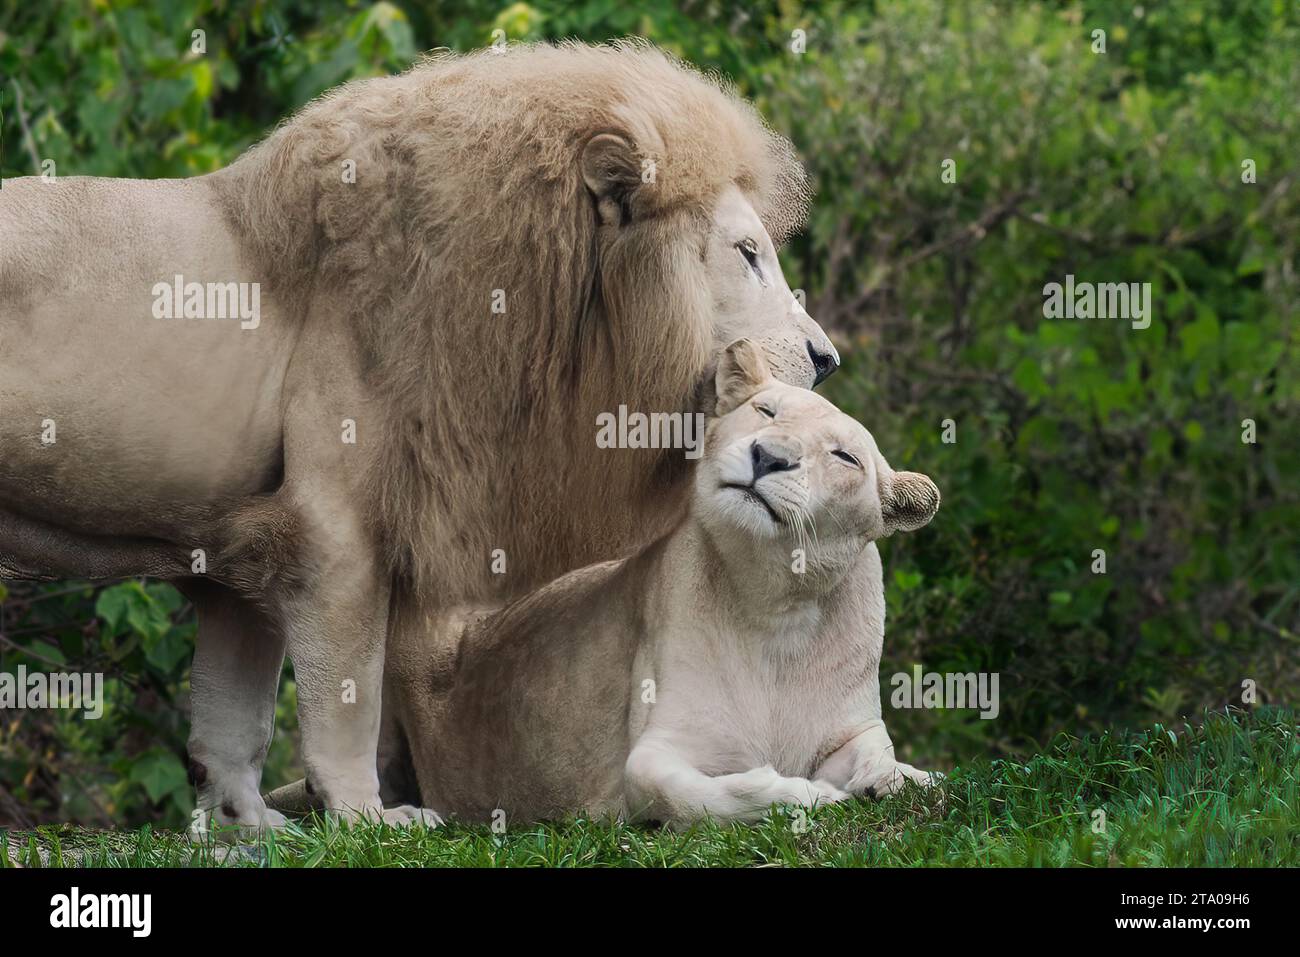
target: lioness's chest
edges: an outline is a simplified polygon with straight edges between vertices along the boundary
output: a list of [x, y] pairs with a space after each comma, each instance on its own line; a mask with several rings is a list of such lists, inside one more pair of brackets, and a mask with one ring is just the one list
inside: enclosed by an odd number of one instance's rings
[[742, 772], [769, 764], [785, 775], [808, 776], [842, 740], [841, 730], [850, 725], [850, 702], [829, 690], [813, 676], [756, 666], [751, 663], [724, 659], [666, 673], [655, 724], [668, 725], [677, 746], [704, 772], [713, 775]]

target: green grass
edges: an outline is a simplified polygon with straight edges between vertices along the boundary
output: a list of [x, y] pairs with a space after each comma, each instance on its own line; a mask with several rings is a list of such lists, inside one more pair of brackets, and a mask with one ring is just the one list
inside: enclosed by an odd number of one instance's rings
[[[66, 826], [0, 835], [0, 863], [11, 857], [25, 865], [140, 867], [169, 866], [564, 866], [1100, 866], [1272, 866], [1300, 864], [1300, 743], [1295, 712], [1273, 709], [1251, 714], [1209, 714], [1201, 724], [1085, 739], [1060, 736], [1044, 752], [1022, 763], [1006, 760], [973, 763], [952, 773], [939, 789], [927, 793], [914, 787], [883, 802], [860, 801], [818, 809], [801, 826], [798, 816], [779, 809], [757, 826], [719, 826], [707, 823], [683, 833], [576, 819], [554, 824], [521, 826], [498, 835], [485, 826], [451, 825], [433, 832], [399, 831], [376, 824], [349, 828], [326, 820], [289, 828], [224, 858], [215, 845], [193, 845], [177, 832], [94, 832]], [[1094, 833], [1097, 810], [1105, 811], [1104, 831]]]

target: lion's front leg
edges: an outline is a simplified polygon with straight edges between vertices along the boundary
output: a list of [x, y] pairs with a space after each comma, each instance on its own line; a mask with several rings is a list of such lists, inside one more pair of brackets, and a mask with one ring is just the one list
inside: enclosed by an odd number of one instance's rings
[[336, 539], [348, 526], [336, 519], [331, 525], [332, 547], [315, 556], [319, 566], [304, 589], [288, 604], [288, 652], [295, 669], [302, 748], [308, 786], [314, 799], [327, 811], [352, 820], [367, 818], [401, 826], [416, 824], [436, 827], [442, 820], [430, 810], [404, 805], [386, 809], [382, 806], [377, 768], [385, 642], [389, 607], [389, 583], [363, 536], [350, 543]]
[[374, 489], [368, 482], [380, 453], [383, 413], [374, 400], [374, 388], [349, 359], [357, 354], [348, 312], [324, 307], [313, 319], [315, 335], [296, 352], [286, 385], [284, 432], [284, 482], [276, 497], [293, 519], [288, 524], [295, 569], [277, 581], [273, 604], [281, 610], [289, 658], [294, 662], [303, 758], [308, 788], [317, 804], [347, 818], [368, 817], [399, 824], [439, 822], [435, 814], [410, 807], [382, 809], [377, 768], [383, 671], [390, 596], [390, 572], [382, 554], [382, 531], [376, 527]]
[[853, 738], [830, 755], [816, 773], [817, 777], [823, 778], [851, 794], [881, 797], [895, 793], [901, 789], [907, 779], [927, 787], [943, 777], [941, 773], [923, 771], [895, 759], [893, 744], [881, 719], [874, 719]]
[[300, 577], [287, 586], [281, 604], [289, 656], [294, 663], [303, 759], [309, 789], [325, 808], [348, 817], [379, 817], [382, 811], [376, 761], [380, 725], [383, 660], [388, 611], [389, 587], [361, 521], [349, 504], [318, 487], [295, 495], [299, 524]]

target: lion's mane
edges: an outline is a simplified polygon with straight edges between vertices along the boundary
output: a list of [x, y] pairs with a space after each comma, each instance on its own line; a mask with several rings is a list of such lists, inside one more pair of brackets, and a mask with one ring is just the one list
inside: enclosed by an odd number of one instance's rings
[[[724, 85], [639, 42], [598, 46], [564, 43], [431, 56], [400, 76], [352, 82], [316, 100], [214, 179], [227, 214], [282, 295], [301, 300], [308, 336], [313, 308], [347, 309], [354, 318], [355, 343], [378, 410], [358, 422], [359, 442], [369, 448], [373, 514], [389, 563], [417, 589], [451, 602], [492, 594], [489, 552], [504, 548], [514, 592], [648, 540], [679, 509], [685, 471], [681, 453], [595, 450], [595, 415], [622, 405], [645, 411], [687, 409], [711, 356], [711, 304], [701, 275], [705, 233], [715, 198], [729, 183], [744, 190], [777, 244], [801, 223], [809, 200], [805, 176], [788, 143]], [[629, 204], [630, 224], [605, 237], [578, 166], [583, 144], [602, 131], [622, 135], [653, 168], [653, 181], [635, 190]], [[492, 312], [495, 289], [504, 295], [505, 314]], [[344, 181], [347, 161], [355, 163], [355, 182]]]

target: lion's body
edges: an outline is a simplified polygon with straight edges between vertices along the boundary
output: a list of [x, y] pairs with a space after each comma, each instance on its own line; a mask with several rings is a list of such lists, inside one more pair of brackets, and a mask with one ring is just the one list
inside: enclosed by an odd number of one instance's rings
[[[688, 464], [679, 450], [599, 450], [593, 445], [595, 415], [617, 409], [690, 410], [715, 350], [737, 335], [754, 334], [805, 385], [825, 338], [780, 283], [763, 282], [764, 310], [717, 290], [714, 209], [734, 193], [779, 243], [801, 218], [807, 190], [791, 151], [742, 101], [648, 47], [535, 47], [431, 59], [400, 76], [351, 83], [315, 101], [225, 170], [190, 181], [8, 180], [0, 201], [0, 576], [109, 578], [148, 573], [176, 581], [200, 609], [191, 755], [202, 802], [232, 821], [266, 823], [256, 783], [272, 723], [275, 679], [286, 648], [297, 666], [307, 774], [332, 807], [374, 809], [378, 793], [373, 762], [385, 641], [396, 668], [417, 658], [426, 632], [402, 626], [463, 603], [505, 600], [571, 568], [625, 552], [665, 530], [681, 511]], [[156, 284], [182, 281], [258, 285], [259, 321], [156, 318]], [[593, 198], [591, 184], [620, 170], [579, 167], [584, 144], [608, 134], [652, 175]], [[56, 425], [57, 442], [42, 442], [45, 421]], [[726, 280], [758, 291], [747, 272]]]
[[[31, 577], [105, 577], [149, 571], [175, 574], [190, 568], [189, 548], [214, 505], [273, 488], [278, 479], [282, 392], [301, 317], [282, 316], [271, 306], [263, 335], [233, 335], [219, 323], [151, 320], [151, 285], [169, 274], [236, 276], [250, 271], [206, 181], [141, 181], [68, 178], [52, 184], [28, 178], [7, 181], [0, 202], [0, 237], [22, 237], [0, 246], [0, 408], [0, 446], [6, 451], [0, 477], [0, 507], [10, 528], [46, 522], [72, 536], [96, 537], [100, 543], [61, 551], [55, 560], [5, 538], [0, 553], [0, 572]], [[148, 547], [159, 567], [109, 569], [116, 544]], [[51, 443], [39, 441], [45, 419], [55, 423]]]

